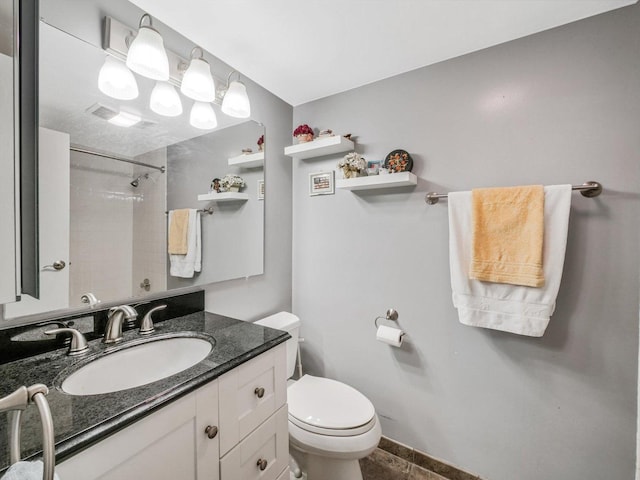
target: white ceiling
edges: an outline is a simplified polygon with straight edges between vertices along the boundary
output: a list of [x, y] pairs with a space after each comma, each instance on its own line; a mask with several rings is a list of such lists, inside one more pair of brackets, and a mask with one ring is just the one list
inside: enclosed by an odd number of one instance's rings
[[634, 3], [638, 0], [331, 0], [315, 1], [269, 0], [130, 0], [135, 4], [184, 35], [268, 90], [294, 106], [370, 83], [388, 77]]

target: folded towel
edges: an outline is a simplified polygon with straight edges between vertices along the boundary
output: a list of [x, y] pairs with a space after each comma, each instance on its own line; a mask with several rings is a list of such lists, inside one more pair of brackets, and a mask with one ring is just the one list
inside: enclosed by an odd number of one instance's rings
[[[17, 462], [10, 466], [1, 480], [42, 480], [43, 476], [43, 470], [44, 466], [42, 461], [39, 460], [31, 462], [23, 461]], [[54, 473], [54, 480], [60, 480], [57, 474]]]
[[178, 210], [173, 210], [169, 212], [169, 223], [168, 246], [168, 254], [174, 254], [183, 255], [187, 254], [188, 248], [188, 236], [189, 214], [189, 209], [180, 209]]
[[450, 265], [453, 303], [458, 310], [459, 320], [466, 325], [483, 327], [536, 337], [542, 336], [555, 309], [555, 303], [561, 280], [565, 253], [571, 197], [571, 185], [566, 185], [544, 187], [544, 210], [543, 269], [545, 281], [543, 288], [538, 288], [486, 282], [470, 279], [468, 274], [471, 258], [472, 192], [453, 192], [449, 194]]
[[533, 186], [474, 189], [472, 193], [473, 231], [472, 240], [472, 258], [469, 275], [471, 279], [536, 287], [544, 286], [542, 259], [544, 223], [544, 192], [542, 184]]
[[189, 209], [188, 233], [187, 246], [188, 246], [186, 255], [170, 255], [170, 275], [177, 277], [190, 278], [194, 276], [194, 272], [201, 272], [201, 228], [200, 213], [193, 209]]

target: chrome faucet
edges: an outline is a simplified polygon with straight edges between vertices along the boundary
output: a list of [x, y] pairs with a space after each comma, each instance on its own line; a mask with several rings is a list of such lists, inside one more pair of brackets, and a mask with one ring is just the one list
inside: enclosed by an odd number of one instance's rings
[[134, 321], [137, 317], [137, 312], [132, 306], [126, 305], [121, 305], [110, 309], [109, 312], [103, 340], [103, 343], [110, 344], [119, 342], [123, 339], [122, 330], [123, 321]]

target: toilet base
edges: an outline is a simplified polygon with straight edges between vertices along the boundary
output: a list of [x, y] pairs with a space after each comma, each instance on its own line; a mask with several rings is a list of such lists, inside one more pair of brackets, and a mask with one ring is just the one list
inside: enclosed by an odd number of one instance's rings
[[358, 459], [343, 459], [320, 456], [300, 451], [295, 446], [290, 444], [290, 454], [295, 458], [307, 480], [363, 480], [361, 471]]

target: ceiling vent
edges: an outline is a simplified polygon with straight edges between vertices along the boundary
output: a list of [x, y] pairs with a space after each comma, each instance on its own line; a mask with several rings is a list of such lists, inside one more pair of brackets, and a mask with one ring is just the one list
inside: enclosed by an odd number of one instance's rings
[[[120, 113], [118, 111], [110, 107], [108, 107], [99, 103], [96, 103], [86, 109], [86, 112], [94, 115], [106, 121], [110, 120], [114, 117]], [[142, 120], [133, 126], [137, 128], [143, 129], [148, 128], [157, 124], [158, 123], [146, 119], [142, 119]]]

